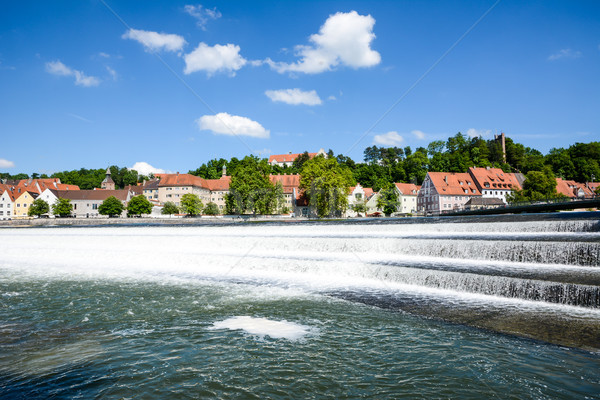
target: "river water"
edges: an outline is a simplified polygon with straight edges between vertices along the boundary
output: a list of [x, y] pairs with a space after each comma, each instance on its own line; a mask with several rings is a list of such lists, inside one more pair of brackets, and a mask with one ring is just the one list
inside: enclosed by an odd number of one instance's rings
[[463, 398], [566, 399], [600, 398], [600, 225], [597, 219], [524, 221], [517, 219], [492, 222], [374, 223], [241, 224], [222, 226], [159, 227], [155, 226], [0, 229], [0, 398], [151, 398]]

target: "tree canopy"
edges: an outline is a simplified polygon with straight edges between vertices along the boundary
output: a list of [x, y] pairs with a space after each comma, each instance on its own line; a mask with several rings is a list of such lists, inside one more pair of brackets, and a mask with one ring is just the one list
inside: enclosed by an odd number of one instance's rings
[[114, 196], [110, 196], [103, 201], [100, 205], [98, 209], [99, 214], [104, 215], [108, 215], [109, 217], [113, 217], [118, 216], [122, 213], [125, 208], [121, 201]]
[[262, 160], [254, 156], [246, 156], [240, 163], [231, 176], [230, 190], [226, 197], [226, 212], [229, 214], [242, 214], [246, 213], [259, 214], [272, 214], [275, 210], [278, 204], [278, 194], [276, 190], [276, 186], [270, 181], [269, 176], [271, 170], [270, 166], [265, 159]]
[[161, 211], [162, 216], [163, 215], [167, 215], [178, 214], [179, 212], [179, 208], [172, 202], [165, 202]]
[[60, 198], [58, 198], [56, 202], [52, 205], [52, 211], [55, 216], [62, 217], [70, 216], [73, 208], [70, 199]]
[[192, 193], [188, 193], [181, 197], [180, 205], [182, 212], [189, 216], [193, 216], [200, 215], [202, 211], [203, 207], [203, 203], [197, 195]]
[[130, 199], [130, 200], [127, 206], [127, 216], [139, 216], [142, 214], [151, 214], [153, 206], [147, 198], [143, 195], [139, 195]]
[[397, 211], [400, 205], [398, 193], [394, 185], [389, 185], [380, 191], [377, 200], [377, 207], [382, 209], [385, 215], [388, 216]]
[[204, 209], [204, 214], [209, 215], [218, 215], [219, 213], [219, 209], [217, 205], [213, 202], [209, 202]]
[[49, 204], [44, 200], [40, 198], [36, 198], [33, 202], [28, 211], [28, 215], [31, 216], [38, 216], [49, 213], [50, 209]]
[[336, 158], [329, 157], [317, 156], [305, 163], [300, 174], [300, 189], [304, 190], [309, 200], [310, 204], [314, 209], [319, 218], [330, 217], [339, 217], [344, 213], [348, 205], [348, 197], [349, 189], [355, 182], [350, 169], [339, 164]]

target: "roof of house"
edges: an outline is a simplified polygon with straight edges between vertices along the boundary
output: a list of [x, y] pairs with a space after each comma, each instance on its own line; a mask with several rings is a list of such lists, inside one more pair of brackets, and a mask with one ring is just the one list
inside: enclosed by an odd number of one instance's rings
[[230, 186], [231, 178], [230, 176], [222, 176], [221, 178], [217, 179], [206, 179], [205, 182], [207, 186], [207, 188], [211, 190], [212, 191], [228, 191]]
[[471, 167], [468, 171], [473, 178], [480, 189], [480, 190], [489, 189], [504, 190], [521, 189], [521, 185], [515, 174], [505, 172], [498, 168], [477, 168]]
[[578, 198], [578, 191], [583, 191], [583, 193], [586, 197], [594, 195], [593, 191], [588, 188], [585, 184], [579, 183], [572, 180], [564, 180], [560, 178], [556, 178], [557, 185], [556, 187], [557, 193], [562, 194], [570, 198]]
[[587, 186], [590, 190], [595, 191], [600, 187], [600, 182], [589, 182], [588, 181]]
[[180, 174], [160, 174], [161, 179], [158, 185], [159, 187], [172, 186], [184, 186], [207, 187], [206, 180], [202, 178], [189, 174]]
[[365, 193], [365, 197], [366, 199], [370, 199], [375, 193], [373, 189], [371, 188], [363, 188], [363, 189]]
[[417, 195], [419, 190], [421, 186], [410, 183], [395, 183], [395, 185], [402, 195]]
[[28, 194], [34, 199], [36, 199], [39, 195], [40, 194], [36, 191], [30, 190], [24, 190], [24, 191], [18, 194], [15, 194], [15, 199], [18, 199], [26, 194]]
[[270, 181], [274, 184], [280, 183], [282, 184], [284, 193], [293, 193], [294, 189], [299, 192], [298, 188], [300, 183], [300, 175], [296, 174], [290, 175], [270, 175], [269, 177]]
[[55, 190], [51, 189], [55, 196], [59, 198], [63, 198], [71, 200], [99, 200], [103, 201], [109, 197], [113, 196], [122, 201], [127, 201], [129, 192], [128, 190], [59, 190]]
[[[304, 153], [291, 153], [287, 154], [271, 155], [269, 158], [269, 163], [276, 162], [280, 163], [287, 162], [292, 162], [299, 156]], [[319, 153], [308, 153], [309, 157], [310, 158], [316, 157], [315, 156]]]
[[437, 172], [428, 172], [428, 175], [432, 183], [436, 189], [439, 195], [462, 195], [477, 196], [481, 195], [480, 191], [469, 173], [459, 173]]
[[159, 183], [160, 183], [160, 179], [154, 179], [147, 181], [143, 186], [143, 190], [149, 189], [147, 190], [153, 190], [158, 189]]
[[143, 192], [144, 187], [140, 185], [126, 185], [123, 190], [127, 190], [131, 192], [136, 196], [144, 193]]

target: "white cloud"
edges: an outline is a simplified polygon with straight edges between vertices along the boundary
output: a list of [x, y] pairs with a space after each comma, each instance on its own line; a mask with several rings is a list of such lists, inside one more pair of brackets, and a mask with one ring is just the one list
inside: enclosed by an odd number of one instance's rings
[[118, 76], [115, 70], [112, 68], [108, 66], [106, 66], [106, 68], [111, 77], [114, 81], [116, 81]]
[[237, 135], [254, 137], [259, 138], [270, 138], [270, 131], [265, 129], [261, 124], [248, 118], [239, 116], [231, 115], [227, 113], [219, 113], [215, 115], [205, 115], [195, 121], [197, 123], [200, 130], [209, 130], [216, 134], [229, 135], [233, 136]]
[[273, 101], [276, 102], [282, 102], [293, 105], [298, 105], [302, 104], [309, 105], [319, 105], [323, 103], [315, 90], [309, 91], [303, 91], [297, 88], [293, 89], [277, 90], [268, 90], [264, 93]]
[[180, 51], [186, 43], [183, 37], [175, 34], [160, 33], [151, 31], [139, 30], [131, 28], [121, 36], [124, 39], [131, 39], [137, 41], [143, 45], [147, 51], [156, 51], [163, 50], [175, 52], [176, 51]]
[[96, 77], [90, 76], [85, 75], [82, 71], [75, 70], [69, 67], [64, 64], [59, 60], [46, 63], [46, 69], [49, 73], [60, 76], [71, 76], [75, 77], [75, 84], [79, 86], [89, 87], [94, 86], [98, 86], [100, 83], [100, 79]]
[[333, 101], [337, 100], [337, 99], [334, 95], [330, 95], [328, 98], [328, 100]]
[[153, 167], [153, 166], [146, 162], [137, 162], [128, 170], [135, 170], [139, 173], [137, 174], [148, 176], [151, 172], [152, 174], [163, 173], [167, 173], [169, 172], [163, 169]]
[[558, 52], [549, 56], [547, 60], [552, 61], [557, 60], [563, 58], [579, 58], [583, 55], [580, 51], [576, 51], [569, 48], [570, 49], [562, 49]]
[[110, 58], [110, 55], [104, 52], [101, 52], [97, 54], [99, 55], [99, 56], [103, 58]]
[[417, 138], [421, 140], [425, 139], [426, 134], [423, 132], [419, 130], [414, 130], [410, 132], [417, 137]]
[[345, 65], [353, 68], [370, 67], [380, 63], [381, 57], [377, 51], [372, 50], [370, 46], [375, 36], [372, 30], [376, 20], [369, 15], [359, 15], [355, 10], [348, 13], [339, 12], [330, 16], [321, 27], [318, 34], [311, 35], [309, 39], [312, 44], [295, 46], [296, 53], [301, 59], [295, 63], [274, 62], [268, 58], [266, 62], [279, 73], [292, 72], [300, 72], [310, 74], [315, 74], [330, 70], [339, 65]]
[[202, 41], [195, 50], [184, 56], [186, 65], [184, 73], [189, 74], [198, 71], [206, 71], [208, 75], [221, 71], [228, 71], [233, 77], [236, 71], [243, 67], [248, 62], [239, 53], [240, 47], [232, 44], [209, 46]]
[[471, 128], [467, 130], [466, 135], [472, 138], [477, 137], [491, 137], [492, 130], [479, 130], [472, 128]]
[[387, 132], [389, 133], [379, 135], [375, 135], [373, 143], [378, 145], [391, 146], [397, 146], [401, 145], [404, 140], [404, 138], [394, 131]]
[[12, 168], [15, 166], [14, 162], [5, 159], [1, 159], [0, 157], [0, 168]]
[[210, 19], [215, 20], [221, 17], [222, 15], [216, 8], [210, 9], [205, 8], [201, 5], [185, 5], [184, 10], [186, 13], [193, 17], [197, 20], [196, 24], [203, 30], [206, 30], [206, 25]]

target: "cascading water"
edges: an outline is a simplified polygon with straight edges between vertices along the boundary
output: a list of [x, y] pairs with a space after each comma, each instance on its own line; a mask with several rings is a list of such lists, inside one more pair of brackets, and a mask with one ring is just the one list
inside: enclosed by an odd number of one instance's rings
[[[0, 229], [0, 318], [0, 348], [7, 356], [0, 356], [0, 394], [3, 386], [22, 394], [24, 382], [44, 386], [29, 376], [37, 369], [42, 374], [96, 361], [97, 355], [107, 353], [105, 336], [134, 337], [146, 343], [160, 329], [150, 324], [154, 323], [178, 339], [192, 334], [182, 324], [203, 326], [203, 335], [218, 335], [223, 329], [244, 330], [250, 335], [293, 340], [320, 341], [327, 330], [350, 335], [343, 327], [332, 328], [327, 321], [332, 318], [336, 327], [348, 310], [338, 315], [339, 307], [377, 306], [360, 316], [376, 315], [384, 319], [405, 318], [434, 325], [452, 337], [460, 325], [439, 325], [448, 322], [595, 351], [600, 350], [600, 225], [597, 219], [521, 221], [516, 216], [514, 221], [446, 221], [386, 224], [375, 221], [334, 223], [233, 225], [219, 226]], [[37, 353], [20, 334], [32, 340], [59, 327], [60, 344]], [[22, 341], [34, 361], [14, 361], [11, 357]], [[204, 395], [227, 396], [237, 391], [214, 385]], [[381, 338], [381, 345], [401, 346], [396, 328], [394, 338]], [[189, 290], [189, 303], [178, 302], [170, 294]], [[222, 347], [214, 338], [199, 346], [209, 352]], [[420, 334], [402, 340], [433, 340], [419, 329]], [[113, 381], [109, 395], [127, 395], [127, 390], [119, 391]], [[592, 380], [592, 393], [600, 382], [600, 375], [593, 373]], [[52, 364], [62, 351], [69, 362]], [[62, 343], [64, 337], [76, 337], [80, 344]], [[365, 335], [379, 337], [380, 331], [365, 328]], [[220, 314], [215, 310], [230, 309], [235, 302], [235, 312]], [[202, 316], [216, 313], [218, 320], [204, 320]], [[598, 357], [581, 363], [599, 366]], [[355, 397], [364, 393], [359, 390], [340, 397]], [[86, 329], [95, 323], [99, 324], [91, 335]], [[429, 319], [414, 320], [403, 312]], [[430, 343], [421, 350], [425, 352], [437, 346]], [[490, 349], [489, 358], [500, 350]], [[112, 318], [119, 327], [110, 328]], [[480, 330], [476, 335], [493, 335]], [[458, 384], [454, 394], [462, 393]], [[494, 380], [499, 389], [504, 385]], [[144, 310], [135, 309], [144, 303]]]

